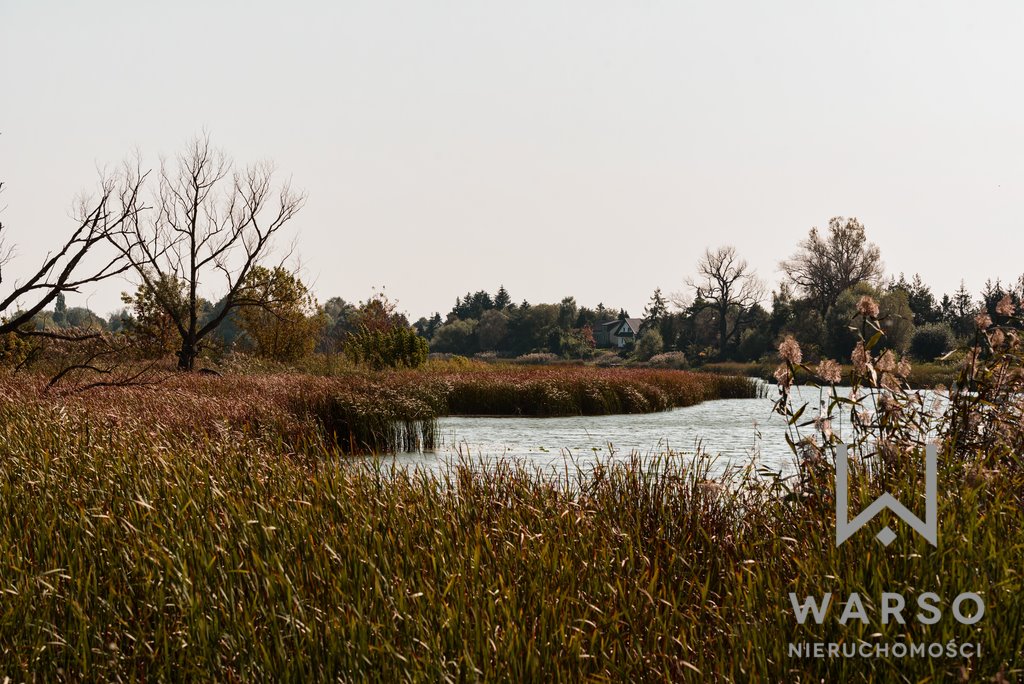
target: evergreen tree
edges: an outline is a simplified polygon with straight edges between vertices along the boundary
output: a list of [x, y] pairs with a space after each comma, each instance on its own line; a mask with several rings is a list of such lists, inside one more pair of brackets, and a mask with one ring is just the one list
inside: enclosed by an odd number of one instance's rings
[[988, 312], [990, 316], [996, 316], [995, 308], [998, 303], [1007, 293], [1006, 289], [1002, 286], [1001, 280], [997, 278], [994, 284], [991, 280], [986, 280], [985, 286], [982, 292], [982, 299], [981, 303], [984, 310]]
[[572, 328], [576, 321], [578, 312], [578, 308], [574, 297], [569, 296], [562, 299], [559, 305], [558, 326], [560, 329], [565, 330]]
[[972, 316], [975, 311], [976, 305], [972, 296], [962, 280], [959, 287], [954, 293], [951, 302], [950, 317], [947, 321], [958, 336], [967, 336], [973, 328]]
[[641, 329], [645, 331], [652, 328], [659, 328], [668, 313], [667, 304], [662, 295], [660, 287], [655, 289], [649, 304], [645, 307]]
[[774, 339], [783, 331], [793, 318], [794, 314], [794, 309], [791, 289], [788, 283], [784, 282], [780, 284], [779, 292], [773, 292], [772, 297], [773, 303], [772, 310], [769, 321], [769, 329], [770, 337]]
[[502, 310], [510, 306], [512, 303], [511, 297], [503, 285], [501, 285], [493, 300], [494, 309]]
[[57, 295], [55, 302], [55, 308], [53, 316], [54, 324], [62, 328], [67, 325], [66, 317], [67, 309], [65, 296], [63, 292]]
[[914, 315], [914, 321], [915, 325], [938, 322], [941, 318], [941, 310], [936, 304], [935, 298], [931, 290], [923, 281], [920, 274], [915, 274], [907, 290], [908, 303]]
[[478, 320], [484, 312], [493, 308], [493, 302], [489, 294], [485, 290], [480, 290], [472, 295], [468, 300], [469, 305], [469, 309], [466, 317]]
[[954, 318], [953, 311], [954, 313], [954, 306], [952, 298], [948, 294], [944, 294], [940, 302], [939, 306], [940, 320], [948, 322]]

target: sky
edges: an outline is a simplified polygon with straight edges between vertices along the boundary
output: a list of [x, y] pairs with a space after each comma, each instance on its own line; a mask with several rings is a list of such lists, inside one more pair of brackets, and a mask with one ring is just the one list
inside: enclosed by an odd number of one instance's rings
[[[320, 299], [363, 300], [381, 288], [414, 318], [450, 308], [465, 291], [506, 287], [515, 301], [552, 302], [572, 294], [581, 305], [623, 307], [638, 316], [655, 288], [681, 293], [704, 248], [732, 244], [772, 287], [782, 277], [777, 267], [813, 226], [826, 226], [831, 216], [856, 216], [879, 247], [889, 273], [918, 273], [939, 292], [952, 292], [962, 279], [976, 292], [990, 276], [1014, 281], [1024, 270], [1020, 257], [1024, 243], [1024, 4], [1017, 2], [737, 2], [518, 0], [220, 2], [0, 1], [0, 218], [19, 257], [5, 272], [0, 294], [69, 232], [75, 196], [94, 187], [100, 170], [114, 167], [137, 149], [151, 167], [203, 130], [240, 164], [267, 159], [309, 197], [285, 241], [297, 240], [298, 265]], [[68, 304], [110, 313], [131, 283], [119, 280], [68, 297]]]

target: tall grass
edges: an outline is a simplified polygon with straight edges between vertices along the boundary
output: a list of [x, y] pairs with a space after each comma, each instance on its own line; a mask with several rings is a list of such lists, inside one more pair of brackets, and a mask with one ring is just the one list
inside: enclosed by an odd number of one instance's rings
[[0, 387], [9, 397], [28, 402], [57, 401], [70, 410], [86, 411], [100, 419], [117, 421], [135, 416], [184, 433], [258, 429], [275, 433], [295, 448], [311, 439], [335, 444], [348, 453], [363, 452], [388, 453], [434, 447], [437, 417], [447, 415], [556, 416], [654, 412], [712, 399], [755, 396], [756, 385], [748, 379], [668, 370], [606, 369], [579, 366], [519, 367], [506, 365], [433, 363], [422, 369], [376, 373], [350, 371], [332, 377], [285, 373], [208, 376], [171, 376], [157, 386], [99, 388], [89, 392], [58, 397], [47, 391], [41, 376], [0, 379]]
[[[0, 402], [0, 593], [0, 675], [16, 680], [313, 680], [452, 681], [456, 680], [759, 681], [943, 681], [962, 674], [984, 681], [1002, 669], [1012, 677], [1024, 643], [1020, 573], [1024, 547], [1019, 519], [1019, 480], [964, 480], [953, 465], [944, 470], [939, 553], [913, 535], [903, 535], [886, 552], [866, 533], [835, 549], [826, 504], [788, 502], [778, 483], [753, 479], [749, 471], [709, 480], [708, 461], [671, 455], [655, 460], [623, 459], [555, 481], [508, 463], [484, 470], [457, 464], [440, 478], [381, 465], [347, 466], [337, 451], [322, 446], [295, 452], [278, 437], [256, 431], [195, 436], [130, 420], [105, 423], [57, 404]], [[962, 628], [948, 618], [933, 626], [797, 627], [789, 611], [788, 592], [855, 591], [876, 603], [881, 591], [982, 591], [989, 611], [978, 629]], [[787, 657], [787, 641], [811, 638], [970, 640], [982, 643], [982, 656], [971, 661], [907, 659], [896, 668], [884, 661], [803, 660]]]
[[[960, 370], [958, 364], [945, 362], [915, 363], [911, 374], [906, 380], [911, 388], [934, 388], [942, 386], [947, 387], [955, 383]], [[700, 373], [720, 374], [732, 376], [760, 378], [765, 381], [774, 382], [773, 374], [776, 366], [766, 361], [759, 362], [715, 362], [702, 365], [698, 369]], [[798, 367], [795, 371], [795, 382], [802, 384], [816, 381], [814, 373]], [[842, 364], [842, 384], [850, 385], [855, 382], [855, 370], [851, 364]]]
[[[1020, 464], [1024, 347], [999, 327], [981, 329], [942, 411], [906, 387], [910, 369], [865, 344], [855, 357], [857, 396], [836, 392], [837, 368], [802, 366], [796, 346], [786, 344], [778, 411], [787, 417], [798, 468], [793, 478], [736, 469], [714, 479], [707, 456], [614, 459], [553, 479], [506, 461], [484, 469], [457, 463], [439, 476], [346, 459], [318, 401], [355, 415], [393, 406], [410, 419], [449, 409], [448, 396], [461, 382], [494, 385], [473, 406], [510, 392], [504, 379], [474, 368], [440, 369], [359, 379], [283, 376], [180, 379], [155, 389], [116, 389], [53, 397], [28, 383], [5, 383], [0, 404], [0, 676], [38, 681], [210, 679], [222, 680], [543, 681], [1011, 681], [1024, 675], [1024, 527], [1024, 469]], [[922, 509], [919, 463], [906, 452], [934, 439], [940, 443], [938, 549], [886, 514], [837, 548], [834, 541], [834, 451], [841, 434], [853, 452], [851, 509], [892, 490], [914, 510]], [[981, 651], [969, 657], [807, 658], [791, 655], [790, 642], [978, 644]], [[802, 597], [830, 592], [839, 603], [858, 591], [870, 611], [868, 621], [837, 622], [838, 605], [822, 623], [797, 624], [789, 593]], [[795, 370], [827, 379], [825, 416], [807, 416], [789, 391]], [[951, 615], [950, 600], [963, 591], [984, 597], [986, 616], [974, 625], [959, 624]], [[913, 619], [913, 599], [925, 591], [941, 596], [942, 619], [928, 626]], [[878, 619], [882, 592], [903, 592], [910, 602], [905, 623]], [[658, 386], [664, 376], [633, 375], [680, 402], [685, 384]], [[339, 398], [343, 381], [366, 392], [353, 398], [368, 403], [347, 408]], [[886, 548], [870, 534], [886, 522], [901, 534]], [[581, 390], [570, 374], [558, 376], [569, 394]], [[546, 376], [509, 378], [528, 387]]]

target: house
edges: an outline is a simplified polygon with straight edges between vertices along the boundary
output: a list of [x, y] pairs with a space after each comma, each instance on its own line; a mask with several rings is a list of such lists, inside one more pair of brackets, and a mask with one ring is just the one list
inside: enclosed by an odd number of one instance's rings
[[638, 318], [627, 318], [620, 320], [615, 320], [600, 324], [593, 330], [595, 341], [597, 347], [609, 347], [622, 348], [638, 338], [642, 319]]

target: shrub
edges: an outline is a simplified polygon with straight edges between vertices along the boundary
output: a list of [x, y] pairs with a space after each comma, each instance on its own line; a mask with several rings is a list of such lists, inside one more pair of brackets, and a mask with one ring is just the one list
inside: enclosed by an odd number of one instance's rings
[[634, 354], [637, 359], [643, 361], [648, 361], [654, 356], [662, 352], [664, 345], [662, 337], [659, 331], [652, 329], [644, 333], [636, 344], [635, 352]]
[[365, 328], [347, 338], [344, 346], [345, 354], [352, 362], [367, 365], [376, 370], [387, 368], [415, 368], [423, 364], [427, 359], [429, 351], [427, 341], [410, 328], [396, 327], [389, 330], [372, 330]]
[[430, 342], [430, 351], [456, 354], [470, 356], [477, 351], [476, 331], [477, 321], [472, 319], [453, 321], [444, 325], [437, 330]]
[[251, 298], [267, 303], [261, 306], [240, 306], [236, 311], [241, 330], [246, 334], [246, 341], [258, 356], [280, 362], [295, 362], [312, 353], [327, 321], [315, 298], [301, 280], [294, 274], [282, 267], [270, 269], [256, 265], [246, 277], [244, 285], [252, 293]]
[[540, 365], [552, 363], [559, 360], [558, 356], [552, 353], [546, 352], [536, 352], [519, 356], [512, 360], [515, 363], [529, 365]]
[[918, 328], [911, 339], [910, 352], [916, 359], [924, 361], [931, 361], [952, 349], [955, 343], [953, 331], [949, 325], [945, 323], [925, 324]]
[[15, 333], [7, 333], [0, 336], [0, 367], [16, 367], [24, 361], [28, 355], [30, 350], [30, 345]]
[[657, 354], [650, 358], [648, 362], [650, 366], [658, 368], [667, 368], [681, 370], [688, 368], [688, 362], [684, 353], [677, 351]]

